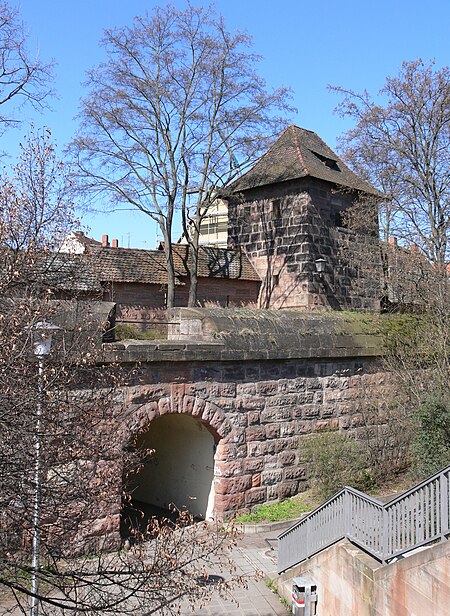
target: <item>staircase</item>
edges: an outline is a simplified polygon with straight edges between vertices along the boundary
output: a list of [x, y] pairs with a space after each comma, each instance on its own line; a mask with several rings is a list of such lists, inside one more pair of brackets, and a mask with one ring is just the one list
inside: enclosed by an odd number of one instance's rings
[[294, 525], [278, 536], [278, 573], [281, 573], [337, 542], [345, 538], [371, 555], [382, 563], [418, 547], [445, 539], [450, 533], [450, 465], [396, 498], [385, 504], [353, 488], [346, 487]]

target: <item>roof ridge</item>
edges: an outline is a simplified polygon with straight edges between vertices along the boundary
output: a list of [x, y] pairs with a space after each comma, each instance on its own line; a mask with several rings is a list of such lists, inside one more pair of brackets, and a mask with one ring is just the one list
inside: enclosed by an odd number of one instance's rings
[[283, 130], [281, 134], [274, 141], [264, 153], [260, 156], [257, 159], [251, 167], [244, 173], [231, 182], [230, 187], [236, 182], [240, 182], [244, 178], [251, 172], [252, 172], [257, 165], [264, 159], [268, 156], [274, 146], [283, 136], [287, 132], [288, 132], [291, 127], [294, 127], [294, 125], [290, 125]]
[[288, 128], [290, 128], [293, 135], [294, 142], [297, 154], [299, 158], [300, 163], [303, 167], [303, 171], [308, 175], [310, 174], [310, 170], [307, 167], [304, 160], [298, 140], [297, 135], [297, 130], [302, 130], [301, 128], [295, 125], [292, 125]]

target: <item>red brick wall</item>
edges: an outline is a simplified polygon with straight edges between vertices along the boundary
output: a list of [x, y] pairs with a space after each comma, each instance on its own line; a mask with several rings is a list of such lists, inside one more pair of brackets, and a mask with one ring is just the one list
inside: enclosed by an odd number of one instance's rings
[[159, 284], [125, 283], [110, 283], [105, 290], [103, 299], [107, 301], [112, 301], [121, 304], [127, 304], [134, 305], [139, 304], [151, 307], [164, 307], [166, 294], [165, 287]]
[[[235, 280], [212, 278], [199, 278], [197, 298], [200, 305], [204, 305], [209, 302], [223, 306], [239, 306], [257, 302], [260, 283], [255, 281]], [[187, 306], [189, 290], [189, 284], [187, 279], [185, 286], [176, 288], [175, 306]]]
[[[255, 281], [234, 280], [211, 278], [199, 278], [198, 285], [198, 302], [202, 305], [206, 302], [212, 302], [224, 306], [238, 306], [257, 302], [260, 283]], [[141, 305], [156, 308], [165, 308], [166, 291], [164, 285], [133, 283], [111, 283], [105, 291], [103, 299], [107, 301], [113, 301], [119, 304], [132, 305]], [[175, 294], [175, 306], [187, 306], [189, 290], [189, 280], [185, 279], [184, 284], [176, 287]]]

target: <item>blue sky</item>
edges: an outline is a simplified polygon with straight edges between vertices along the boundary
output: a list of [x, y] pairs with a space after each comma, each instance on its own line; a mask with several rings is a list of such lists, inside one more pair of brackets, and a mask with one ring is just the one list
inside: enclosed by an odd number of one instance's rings
[[[216, 0], [216, 8], [223, 15], [230, 30], [245, 30], [254, 37], [254, 50], [263, 56], [259, 71], [270, 86], [286, 85], [292, 88], [298, 113], [292, 120], [299, 125], [315, 131], [334, 149], [339, 135], [350, 127], [349, 123], [337, 117], [333, 112], [339, 98], [326, 89], [329, 84], [376, 93], [383, 85], [385, 77], [397, 73], [402, 61], [419, 58], [435, 59], [438, 67], [450, 64], [450, 0], [444, 0], [380, 0], [373, 2], [362, 0], [308, 0]], [[98, 44], [104, 28], [130, 24], [134, 16], [143, 14], [159, 3], [148, 0], [65, 0], [11, 0], [10, 4], [18, 8], [30, 32], [30, 48], [47, 61], [53, 59], [57, 62], [55, 87], [59, 98], [52, 101], [53, 111], [33, 117], [36, 125], [51, 127], [54, 140], [62, 148], [70, 141], [77, 127], [75, 116], [83, 89], [82, 84], [86, 70], [102, 60], [102, 51]], [[103, 232], [119, 239], [120, 244], [141, 248], [154, 248], [156, 240], [156, 229], [147, 216], [127, 212], [96, 216], [85, 219], [92, 236], [99, 239]], [[21, 130], [13, 131], [2, 137], [2, 149], [14, 153], [18, 142], [26, 130], [24, 125]], [[175, 6], [184, 7], [185, 1], [175, 0]]]

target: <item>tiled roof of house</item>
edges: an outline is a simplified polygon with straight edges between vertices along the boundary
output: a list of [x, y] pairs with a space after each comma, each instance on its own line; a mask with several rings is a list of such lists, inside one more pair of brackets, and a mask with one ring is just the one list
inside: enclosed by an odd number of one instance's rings
[[[89, 249], [97, 277], [103, 282], [130, 282], [149, 284], [167, 284], [167, 279], [165, 255], [163, 250], [150, 250], [119, 248], [93, 247]], [[209, 247], [199, 247], [198, 277], [207, 277], [250, 280], [260, 281], [258, 276], [245, 255], [232, 250]], [[174, 245], [173, 249], [176, 284], [184, 284], [180, 279], [188, 276], [189, 250], [187, 245]]]
[[[85, 254], [59, 253], [16, 253], [6, 250], [0, 251], [0, 276], [9, 276], [8, 271], [18, 270], [20, 274], [16, 281], [17, 284], [30, 284], [62, 291], [81, 291], [100, 292], [102, 282], [123, 282], [149, 284], [167, 284], [167, 276], [164, 250], [147, 250], [96, 246], [92, 245]], [[199, 247], [198, 277], [206, 277], [255, 281], [260, 280], [247, 258], [239, 252], [231, 250], [212, 247]], [[189, 250], [187, 245], [173, 245], [176, 285], [187, 284], [182, 280], [188, 277]]]
[[48, 287], [54, 290], [69, 291], [80, 291], [99, 292], [101, 288], [100, 283], [90, 262], [85, 255], [79, 254], [2, 250], [0, 258], [0, 265], [1, 275], [8, 276], [8, 272], [15, 271], [19, 274], [13, 278], [15, 283], [21, 285], [33, 285], [41, 287]]
[[167, 278], [165, 260], [165, 256], [163, 252], [154, 250], [154, 251], [139, 249], [100, 247], [90, 247], [89, 252], [97, 277], [103, 282], [122, 282], [150, 284], [166, 284]]
[[[249, 280], [260, 281], [260, 279], [247, 257], [242, 253], [238, 251], [222, 248], [206, 246], [200, 246], [198, 257], [198, 276], [220, 278]], [[189, 276], [188, 267], [190, 261], [188, 245], [173, 245], [175, 271], [179, 276]]]
[[55, 254], [47, 254], [40, 263], [39, 259], [35, 264], [36, 280], [40, 279], [39, 278], [38, 270], [42, 277], [42, 281], [45, 285], [55, 289], [70, 291], [101, 291], [101, 286], [91, 262], [82, 255], [76, 254], [70, 254], [59, 253]]
[[230, 185], [227, 189], [234, 193], [254, 188], [309, 176], [330, 182], [340, 186], [365, 192], [377, 196], [383, 196], [373, 186], [359, 177], [347, 167], [344, 163], [315, 132], [292, 125], [291, 124], [280, 136], [263, 156], [256, 163], [253, 167]]

